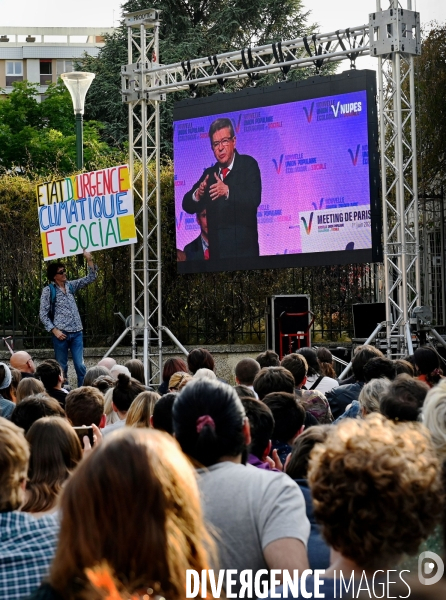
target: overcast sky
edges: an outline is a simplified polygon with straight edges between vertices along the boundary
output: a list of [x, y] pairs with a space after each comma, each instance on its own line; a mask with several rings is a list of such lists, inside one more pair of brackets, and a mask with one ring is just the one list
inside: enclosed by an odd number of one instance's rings
[[[18, 4], [12, 0], [0, 0], [0, 17], [2, 25], [30, 27], [30, 35], [33, 27], [84, 26], [110, 27], [117, 23], [121, 15], [120, 6], [121, 2], [117, 0], [69, 0], [21, 0]], [[376, 0], [303, 0], [304, 10], [311, 10], [309, 22], [319, 24], [320, 32], [328, 32], [364, 24], [368, 22], [368, 14], [376, 9]], [[413, 0], [413, 9], [420, 11], [422, 24], [435, 20], [442, 22], [446, 22], [446, 0]], [[375, 68], [376, 61], [369, 57], [358, 59], [358, 68]], [[382, 0], [383, 9], [388, 8], [388, 0]], [[407, 0], [402, 0], [403, 9], [407, 6]]]

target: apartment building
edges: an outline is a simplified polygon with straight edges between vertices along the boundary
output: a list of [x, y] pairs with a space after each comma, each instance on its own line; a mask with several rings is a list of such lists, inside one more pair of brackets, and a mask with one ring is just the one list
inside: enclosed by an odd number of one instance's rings
[[7, 94], [11, 92], [13, 82], [27, 80], [38, 85], [40, 95], [44, 95], [49, 84], [56, 83], [58, 78], [62, 73], [74, 70], [73, 62], [86, 53], [96, 57], [104, 43], [104, 33], [113, 33], [113, 28], [73, 27], [39, 27], [35, 28], [23, 27], [0, 27], [0, 94]]

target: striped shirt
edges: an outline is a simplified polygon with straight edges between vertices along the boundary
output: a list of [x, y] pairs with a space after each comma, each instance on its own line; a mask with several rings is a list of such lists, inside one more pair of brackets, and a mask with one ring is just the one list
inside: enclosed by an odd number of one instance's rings
[[39, 587], [42, 581], [49, 574], [49, 568], [55, 553], [59, 531], [59, 521], [56, 515], [49, 515], [36, 518], [27, 513], [15, 511], [0, 513], [0, 599], [19, 600], [26, 598]]

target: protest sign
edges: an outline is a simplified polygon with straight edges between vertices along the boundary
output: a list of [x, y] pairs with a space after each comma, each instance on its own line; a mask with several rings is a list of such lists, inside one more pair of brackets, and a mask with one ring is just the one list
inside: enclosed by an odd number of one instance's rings
[[136, 237], [132, 191], [130, 186], [129, 169], [127, 165], [122, 165], [39, 184], [36, 189], [39, 222], [44, 259], [48, 260], [82, 253], [83, 249], [94, 251], [135, 243]]

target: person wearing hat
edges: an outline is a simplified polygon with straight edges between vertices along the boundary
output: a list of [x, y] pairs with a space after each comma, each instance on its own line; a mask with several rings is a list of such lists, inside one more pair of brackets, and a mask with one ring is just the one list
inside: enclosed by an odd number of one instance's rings
[[8, 366], [4, 363], [0, 361], [0, 416], [9, 419], [15, 407], [15, 404], [9, 400], [3, 398], [2, 394], [2, 390], [6, 390], [10, 386], [11, 382], [11, 372]]

